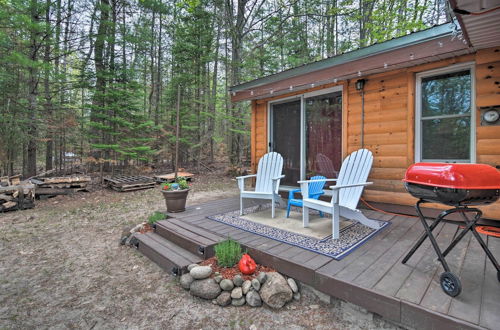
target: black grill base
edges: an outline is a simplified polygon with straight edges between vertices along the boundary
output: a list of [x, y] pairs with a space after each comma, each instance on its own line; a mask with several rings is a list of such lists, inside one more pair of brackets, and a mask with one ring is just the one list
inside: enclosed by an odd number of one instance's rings
[[435, 202], [445, 204], [451, 206], [463, 206], [486, 205], [496, 202], [500, 196], [500, 190], [496, 189], [462, 189], [444, 188], [420, 184], [405, 182], [405, 189], [414, 197], [431, 202]]

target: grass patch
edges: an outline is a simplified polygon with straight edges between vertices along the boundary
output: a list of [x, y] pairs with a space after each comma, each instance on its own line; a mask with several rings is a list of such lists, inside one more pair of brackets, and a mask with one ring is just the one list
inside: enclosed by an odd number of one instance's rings
[[243, 253], [241, 246], [239, 243], [229, 238], [228, 239], [217, 244], [214, 248], [217, 259], [218, 265], [222, 267], [233, 267], [240, 259]]
[[152, 225], [161, 220], [163, 220], [167, 218], [167, 217], [165, 214], [158, 211], [156, 211], [148, 217], [148, 222], [151, 226]]

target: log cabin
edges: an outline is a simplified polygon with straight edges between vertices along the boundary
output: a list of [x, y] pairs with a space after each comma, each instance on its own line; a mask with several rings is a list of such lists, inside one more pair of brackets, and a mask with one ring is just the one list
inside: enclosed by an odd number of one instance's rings
[[[373, 206], [388, 211], [411, 214], [416, 200], [406, 192], [402, 180], [408, 167], [415, 162], [454, 162], [485, 163], [500, 169], [500, 54], [500, 9], [483, 16], [456, 14], [455, 21], [397, 38], [233, 86], [230, 91], [233, 102], [251, 101], [251, 165], [254, 170], [259, 159], [270, 150], [283, 154], [285, 179], [281, 183], [281, 189], [287, 190], [297, 186], [297, 181], [319, 174], [334, 178], [343, 158], [360, 147], [373, 151], [374, 162], [369, 179], [373, 184], [364, 190], [363, 199]], [[500, 220], [500, 202], [482, 208], [485, 218]], [[431, 204], [434, 211], [447, 208], [438, 204]], [[468, 1], [449, 1], [454, 9], [458, 3]]]

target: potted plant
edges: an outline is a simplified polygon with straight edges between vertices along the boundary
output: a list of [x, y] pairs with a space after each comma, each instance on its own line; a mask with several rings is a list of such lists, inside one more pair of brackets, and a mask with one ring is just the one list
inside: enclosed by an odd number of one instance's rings
[[189, 185], [184, 177], [177, 177], [174, 183], [163, 183], [161, 192], [162, 192], [165, 200], [168, 212], [175, 213], [185, 211], [185, 207], [186, 201], [189, 191]]

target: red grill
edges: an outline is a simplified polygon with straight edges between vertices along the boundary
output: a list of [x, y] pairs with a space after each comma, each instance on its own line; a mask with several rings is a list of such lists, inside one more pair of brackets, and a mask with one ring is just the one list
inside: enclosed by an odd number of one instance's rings
[[461, 205], [481, 205], [493, 203], [498, 200], [500, 189], [500, 171], [491, 166], [483, 164], [458, 164], [436, 163], [418, 163], [409, 167], [406, 173], [404, 181], [406, 189], [412, 196], [429, 201], [441, 203], [454, 206]]
[[[483, 164], [459, 164], [437, 163], [418, 163], [409, 167], [406, 172], [404, 181], [405, 187], [410, 194], [420, 200], [416, 204], [416, 209], [425, 231], [424, 233], [402, 261], [404, 265], [428, 236], [445, 271], [441, 276], [440, 280], [443, 291], [450, 296], [454, 297], [460, 294], [462, 288], [459, 278], [451, 272], [445, 257], [470, 230], [480, 244], [497, 271], [497, 277], [500, 282], [500, 266], [483, 240], [476, 230], [476, 223], [482, 217], [482, 212], [476, 208], [472, 208], [468, 206], [491, 204], [498, 200], [500, 193], [500, 172], [493, 167]], [[446, 217], [454, 213], [459, 213], [467, 226], [460, 232], [446, 249], [442, 253], [432, 232], [441, 221], [446, 221]], [[429, 202], [437, 202], [455, 207], [444, 211], [429, 225], [421, 212], [420, 205]], [[468, 213], [473, 213], [473, 219], [469, 219]]]

